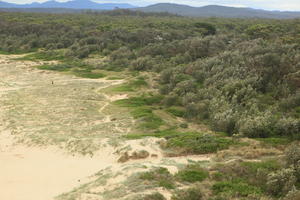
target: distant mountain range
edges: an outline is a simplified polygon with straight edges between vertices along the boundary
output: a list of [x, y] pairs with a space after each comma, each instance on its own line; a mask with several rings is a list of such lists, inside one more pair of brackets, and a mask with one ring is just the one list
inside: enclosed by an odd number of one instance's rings
[[247, 8], [226, 7], [224, 6], [213, 5], [201, 7], [193, 7], [185, 5], [174, 4], [168, 3], [161, 3], [144, 7], [138, 7], [130, 4], [106, 3], [97, 3], [93, 1], [89, 0], [71, 0], [67, 2], [58, 2], [54, 0], [49, 1], [42, 3], [20, 4], [16, 4], [4, 2], [0, 0], [0, 11], [20, 11], [24, 12], [28, 11], [39, 12], [81, 12], [78, 10], [85, 10], [89, 9], [94, 10], [113, 10], [117, 8], [120, 9], [130, 9], [145, 12], [165, 12], [178, 15], [193, 17], [215, 17], [238, 18], [270, 18], [279, 19], [300, 18], [300, 12], [291, 12], [287, 11], [283, 12], [279, 11], [269, 11], [257, 9]]
[[78, 9], [87, 9], [108, 10], [112, 10], [116, 8], [125, 9], [133, 8], [137, 7], [130, 4], [106, 3], [101, 4], [88, 0], [73, 0], [65, 2], [58, 2], [54, 0], [47, 1], [43, 3], [39, 3], [35, 2], [30, 4], [17, 4], [4, 2], [0, 0], [0, 8], [51, 8], [57, 8]]
[[166, 3], [162, 3], [136, 9], [145, 12], [166, 12], [170, 13], [184, 16], [197, 17], [215, 17], [238, 18], [273, 18], [277, 19], [292, 18], [300, 18], [300, 12], [290, 12], [270, 11], [248, 8], [241, 8], [221, 6], [216, 5], [212, 5], [200, 7], [193, 7], [185, 5], [174, 4]]

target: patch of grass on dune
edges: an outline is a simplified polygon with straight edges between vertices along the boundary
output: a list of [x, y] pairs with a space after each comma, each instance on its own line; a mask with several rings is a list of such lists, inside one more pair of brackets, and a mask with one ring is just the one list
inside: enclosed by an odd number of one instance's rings
[[164, 121], [160, 117], [153, 113], [153, 109], [155, 109], [151, 106], [161, 103], [162, 97], [158, 95], [151, 96], [147, 95], [144, 96], [137, 97], [133, 97], [116, 101], [115, 104], [123, 107], [127, 107], [132, 109], [131, 113], [134, 118], [138, 120], [139, 120], [140, 124], [139, 123], [139, 128], [143, 129], [154, 130], [158, 129], [160, 126], [164, 124]]
[[212, 188], [214, 193], [218, 195], [220, 194], [225, 195], [227, 194], [230, 195], [241, 197], [247, 197], [250, 195], [260, 194], [262, 193], [261, 189], [255, 186], [250, 185], [247, 183], [243, 181], [238, 179], [233, 179], [235, 180], [228, 181], [224, 181], [215, 183]]
[[121, 100], [115, 101], [115, 104], [124, 107], [135, 107], [146, 106], [150, 106], [155, 104], [159, 104], [162, 100], [164, 98], [160, 95], [144, 95], [142, 96], [136, 97], [132, 97], [127, 99], [123, 99]]
[[96, 72], [94, 72], [88, 69], [82, 69], [84, 70], [75, 69], [77, 70], [72, 70], [72, 74], [74, 74], [76, 76], [84, 78], [96, 79], [105, 77], [106, 76], [102, 73]]
[[256, 140], [260, 141], [263, 146], [267, 146], [276, 147], [287, 145], [292, 142], [291, 141], [289, 138], [256, 138]]
[[153, 113], [152, 109], [145, 107], [139, 107], [132, 111], [131, 113], [135, 119], [139, 119], [141, 123], [140, 123], [139, 127], [142, 128], [146, 129], [150, 129], [154, 130], [159, 128], [160, 126], [164, 124], [164, 121], [159, 117]]
[[150, 133], [143, 133], [129, 134], [125, 137], [128, 139], [139, 139], [145, 137], [154, 137], [165, 138], [167, 141], [163, 148], [173, 150], [179, 155], [196, 154], [204, 154], [217, 152], [217, 151], [229, 148], [232, 145], [237, 145], [238, 143], [231, 139], [215, 135], [196, 132], [179, 132], [174, 129], [167, 129], [169, 130], [157, 131]]
[[118, 86], [112, 89], [115, 92], [130, 92], [135, 91], [135, 90], [143, 87], [147, 87], [148, 85], [148, 84], [145, 79], [145, 78], [141, 76], [139, 77], [135, 78], [137, 79], [132, 80], [128, 83]]
[[174, 116], [179, 117], [184, 117], [185, 113], [185, 110], [183, 108], [177, 107], [170, 107], [166, 109], [166, 111]]
[[206, 170], [202, 168], [197, 165], [187, 165], [185, 168], [179, 171], [178, 172], [175, 176], [176, 177], [178, 181], [182, 182], [186, 182], [191, 183], [200, 182], [204, 180], [209, 177], [209, 172]]
[[217, 151], [229, 148], [229, 146], [234, 144], [234, 141], [231, 139], [216, 136], [211, 134], [195, 133], [184, 133], [176, 137], [171, 137], [171, 138], [167, 140], [166, 148], [175, 150], [178, 154], [204, 154], [217, 152]]
[[64, 60], [66, 59], [62, 51], [39, 51], [25, 56], [20, 58], [15, 59], [18, 60], [22, 60], [35, 61], [39, 60], [46, 61], [60, 60]]
[[37, 66], [38, 69], [45, 70], [58, 71], [62, 72], [65, 71], [69, 71], [72, 67], [69, 65], [63, 64], [60, 64], [56, 65], [43, 65]]
[[93, 67], [90, 66], [80, 62], [64, 62], [59, 64], [53, 65], [43, 65], [37, 66], [37, 68], [43, 70], [47, 70], [63, 72], [71, 72], [69, 73], [76, 75], [74, 76], [85, 78], [96, 79], [105, 77], [106, 76], [102, 73], [93, 71]]

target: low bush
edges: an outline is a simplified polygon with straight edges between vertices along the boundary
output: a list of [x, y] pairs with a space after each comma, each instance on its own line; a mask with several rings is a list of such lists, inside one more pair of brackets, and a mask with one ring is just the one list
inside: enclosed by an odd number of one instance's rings
[[267, 191], [272, 195], [279, 197], [281, 197], [285, 195], [293, 189], [294, 186], [295, 188], [296, 180], [295, 173], [294, 169], [288, 168], [286, 169], [282, 169], [276, 172], [269, 174], [267, 181]]

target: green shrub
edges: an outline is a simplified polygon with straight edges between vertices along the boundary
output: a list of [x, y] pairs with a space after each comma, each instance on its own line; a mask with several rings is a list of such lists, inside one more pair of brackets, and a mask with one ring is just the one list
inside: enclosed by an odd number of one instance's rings
[[300, 195], [300, 191], [295, 188], [294, 188], [282, 199], [285, 200], [299, 200]]
[[286, 195], [287, 193], [295, 187], [296, 181], [295, 173], [294, 169], [288, 168], [287, 169], [283, 169], [273, 173], [269, 174], [266, 185], [267, 185], [267, 191], [272, 195], [279, 197]]

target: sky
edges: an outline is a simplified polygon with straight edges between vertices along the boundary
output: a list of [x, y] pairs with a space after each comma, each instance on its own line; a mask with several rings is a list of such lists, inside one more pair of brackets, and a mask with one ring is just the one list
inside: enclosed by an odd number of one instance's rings
[[[248, 7], [260, 9], [271, 10], [294, 11], [300, 11], [300, 0], [92, 0], [99, 3], [129, 3], [136, 6], [144, 6], [152, 4], [161, 3], [172, 3], [183, 4], [193, 6], [217, 5], [231, 6], [236, 7]], [[22, 4], [23, 3], [40, 2], [44, 2], [48, 0], [1, 0], [3, 1]], [[61, 2], [69, 0], [56, 0]]]

